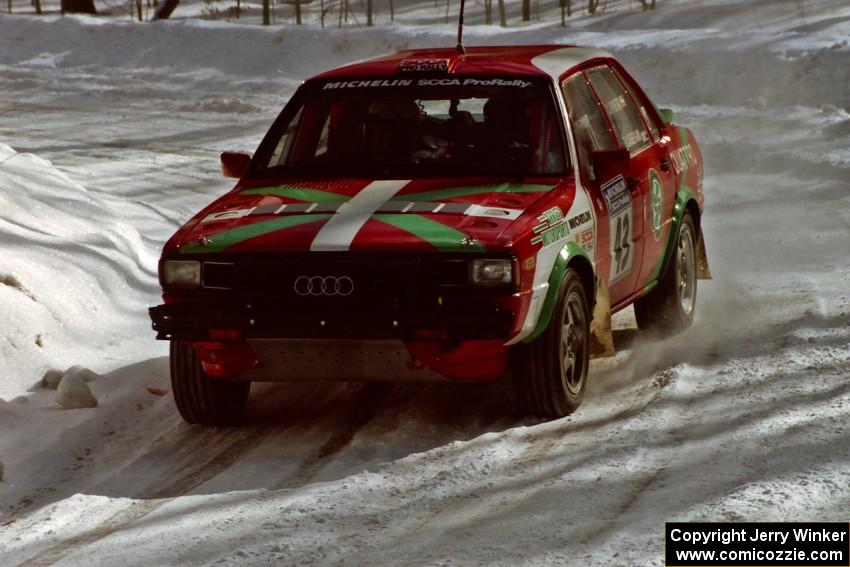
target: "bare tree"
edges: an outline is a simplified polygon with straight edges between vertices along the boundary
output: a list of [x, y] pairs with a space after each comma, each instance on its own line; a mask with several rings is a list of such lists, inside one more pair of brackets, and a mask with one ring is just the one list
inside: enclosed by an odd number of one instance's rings
[[389, 6], [391, 21], [394, 21], [394, 0], [389, 0]]
[[506, 17], [505, 0], [498, 0], [498, 8], [499, 12], [500, 24], [502, 27], [506, 27], [507, 25]]
[[566, 17], [570, 17], [572, 15], [572, 11], [571, 0], [560, 0], [561, 14], [561, 26], [566, 28]]
[[[302, 11], [301, 0], [295, 0], [295, 10], [296, 24], [300, 26], [302, 23]], [[371, 0], [370, 1], [371, 6]]]
[[484, 0], [485, 22], [486, 25], [492, 25], [492, 0]]
[[42, 12], [42, 7], [41, 0], [33, 0], [32, 4], [35, 9], [36, 13], [36, 14], [40, 15], [44, 12]]
[[262, 5], [262, 24], [267, 26], [271, 24], [270, 17], [270, 0], [263, 0]]
[[62, 13], [79, 13], [96, 15], [97, 13], [93, 0], [61, 0], [60, 7]]
[[373, 20], [373, 0], [367, 0], [367, 26], [370, 27], [374, 25]]
[[641, 4], [643, 10], [654, 10], [656, 6], [656, 0], [638, 0]]
[[530, 11], [531, 0], [522, 0], [522, 21], [530, 21], [530, 15], [531, 9]]
[[154, 21], [168, 19], [173, 12], [179, 4], [179, 0], [164, 0], [159, 6], [155, 12], [152, 20]]
[[594, 14], [597, 10], [599, 3], [600, 0], [588, 0], [588, 13], [590, 14]]

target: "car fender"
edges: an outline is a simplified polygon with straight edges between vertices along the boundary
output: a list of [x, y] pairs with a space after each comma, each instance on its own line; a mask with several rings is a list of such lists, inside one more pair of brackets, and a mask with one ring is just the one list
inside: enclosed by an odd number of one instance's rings
[[671, 229], [668, 235], [664, 252], [655, 267], [647, 285], [643, 290], [644, 295], [655, 287], [666, 272], [670, 264], [675, 246], [674, 242], [678, 233], [682, 220], [686, 211], [691, 210], [696, 212], [697, 236], [696, 248], [697, 256], [697, 278], [702, 279], [711, 279], [710, 271], [706, 254], [700, 219], [701, 211], [696, 195], [687, 185], [682, 185], [678, 189], [672, 215]]
[[[548, 289], [537, 321], [534, 330], [521, 342], [530, 343], [542, 334], [548, 325], [557, 300], [558, 291], [560, 288], [560, 284], [568, 267], [577, 266], [586, 288], [593, 289], [594, 281], [592, 263], [586, 252], [575, 241], [570, 241], [565, 244], [556, 257], [548, 281]], [[590, 282], [586, 281], [589, 274]], [[583, 264], [578, 267], [578, 263]]]

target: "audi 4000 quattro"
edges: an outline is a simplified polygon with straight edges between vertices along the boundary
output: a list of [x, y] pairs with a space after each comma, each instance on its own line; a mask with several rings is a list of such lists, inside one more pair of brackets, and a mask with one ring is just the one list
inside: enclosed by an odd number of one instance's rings
[[479, 381], [493, 379], [510, 369], [521, 397], [531, 412], [546, 417], [564, 416], [583, 401], [590, 352], [613, 353], [610, 314], [633, 304], [639, 328], [670, 332], [689, 326], [694, 313], [697, 277], [708, 275], [700, 227], [703, 203], [701, 154], [690, 130], [672, 125], [670, 111], [658, 110], [617, 60], [602, 51], [566, 46], [526, 46], [408, 51], [332, 70], [305, 82], [289, 101], [253, 155], [223, 153], [223, 174], [240, 179], [234, 188], [193, 217], [167, 242], [159, 265], [164, 304], [150, 310], [157, 338], [171, 341], [171, 376], [177, 408], [187, 421], [210, 425], [233, 423], [240, 416], [252, 381], [294, 380], [438, 378]]

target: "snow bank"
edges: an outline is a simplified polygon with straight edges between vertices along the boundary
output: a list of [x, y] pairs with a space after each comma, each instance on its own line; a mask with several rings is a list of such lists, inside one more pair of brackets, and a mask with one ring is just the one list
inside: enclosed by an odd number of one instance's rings
[[[824, 0], [822, 9], [797, 17], [772, 18], [756, 29], [744, 29], [748, 20], [737, 7], [731, 14], [723, 6], [698, 9], [684, 2], [651, 12], [618, 11], [592, 18], [579, 16], [564, 30], [553, 19], [521, 25], [512, 22], [512, 27], [469, 26], [464, 33], [468, 44], [527, 44], [554, 43], [586, 45], [608, 49], [618, 55], [660, 102], [675, 101], [680, 104], [748, 104], [761, 96], [766, 104], [834, 105], [850, 110], [850, 68], [845, 63], [850, 47], [850, 9], [835, 0]], [[338, 31], [313, 27], [275, 27], [192, 20], [167, 21], [143, 25], [82, 17], [11, 17], [0, 15], [0, 64], [69, 69], [91, 66], [130, 70], [150, 70], [229, 82], [236, 87], [241, 83], [273, 81], [291, 85], [328, 68], [399, 49], [454, 45], [455, 24], [423, 26], [395, 24]], [[752, 18], [759, 18], [771, 5], [753, 1]], [[32, 39], [51, 35], [49, 44]]]
[[156, 255], [142, 240], [137, 230], [126, 220], [45, 160], [30, 154], [20, 154], [7, 145], [0, 144], [0, 241], [3, 250], [0, 261], [0, 360], [5, 361], [0, 376], [0, 398], [13, 396], [35, 383], [48, 367], [67, 367], [78, 361], [103, 368], [112, 367], [127, 355], [122, 343], [135, 333], [147, 332], [145, 307], [156, 295]]

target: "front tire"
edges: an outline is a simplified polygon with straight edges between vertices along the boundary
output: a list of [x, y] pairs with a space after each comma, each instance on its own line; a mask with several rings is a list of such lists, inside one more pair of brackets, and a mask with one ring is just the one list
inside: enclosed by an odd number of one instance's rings
[[242, 382], [210, 377], [204, 373], [197, 352], [187, 343], [179, 341], [171, 341], [170, 348], [171, 383], [178, 411], [185, 421], [206, 426], [225, 426], [235, 424], [240, 418], [250, 390], [251, 382]]
[[690, 213], [685, 212], [675, 239], [675, 248], [669, 266], [656, 287], [646, 295], [635, 302], [634, 307], [637, 324], [640, 329], [662, 336], [668, 336], [687, 328], [693, 323], [697, 292], [696, 230], [695, 223]]
[[545, 418], [559, 418], [569, 415], [579, 407], [584, 397], [589, 363], [589, 325], [591, 316], [588, 297], [578, 273], [573, 268], [567, 268], [558, 291], [558, 298], [548, 326], [544, 332], [530, 344], [517, 345], [516, 364], [514, 371], [515, 385], [518, 395], [528, 413]]

